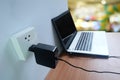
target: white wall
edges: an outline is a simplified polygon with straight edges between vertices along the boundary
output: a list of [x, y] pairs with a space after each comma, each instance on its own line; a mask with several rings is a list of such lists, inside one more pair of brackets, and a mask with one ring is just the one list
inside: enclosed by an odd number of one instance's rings
[[45, 43], [53, 45], [55, 45], [53, 34], [53, 30], [51, 24], [51, 19], [64, 11], [67, 10], [68, 6], [67, 5], [67, 0], [0, 0], [0, 80], [44, 80], [45, 76], [46, 76], [50, 69], [46, 67], [36, 64], [34, 59], [35, 59], [33, 55], [29, 57], [26, 61], [16, 61], [16, 60], [13, 56], [12, 52], [10, 49], [9, 42], [9, 38], [15, 33], [25, 28], [30, 26], [34, 26], [37, 32], [39, 39], [39, 40], [41, 43]]

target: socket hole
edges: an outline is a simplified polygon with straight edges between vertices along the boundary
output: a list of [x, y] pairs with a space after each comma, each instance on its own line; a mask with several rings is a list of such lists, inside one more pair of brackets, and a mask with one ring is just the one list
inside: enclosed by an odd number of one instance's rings
[[30, 41], [29, 38], [28, 41]]
[[27, 38], [28, 37], [25, 37], [25, 41]]
[[30, 35], [27, 36], [30, 37]]

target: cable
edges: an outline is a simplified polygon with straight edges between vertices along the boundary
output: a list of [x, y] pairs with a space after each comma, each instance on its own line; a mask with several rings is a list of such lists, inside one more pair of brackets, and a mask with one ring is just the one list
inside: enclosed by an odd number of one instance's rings
[[61, 61], [62, 61], [75, 68], [77, 68], [87, 72], [88, 72], [101, 73], [107, 73], [120, 75], [120, 73], [116, 72], [106, 71], [100, 71], [94, 70], [90, 70], [80, 67], [74, 65], [63, 59], [59, 58], [56, 58]]
[[120, 56], [109, 56], [109, 58], [115, 58], [120, 59]]

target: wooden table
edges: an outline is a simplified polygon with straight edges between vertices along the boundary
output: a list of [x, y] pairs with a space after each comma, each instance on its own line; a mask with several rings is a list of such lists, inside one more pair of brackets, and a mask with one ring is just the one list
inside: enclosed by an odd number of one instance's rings
[[[59, 61], [55, 69], [51, 69], [51, 70], [46, 77], [46, 79], [44, 80], [120, 80], [120, 75], [111, 74], [101, 73], [92, 73], [88, 72], [78, 69], [75, 68], [70, 66], [67, 64], [61, 61]], [[113, 58], [105, 59], [96, 58], [84, 57], [71, 57], [67, 55], [62, 55], [62, 57], [61, 58], [77, 66], [83, 67], [83, 68], [92, 70], [105, 71], [109, 71], [120, 72], [120, 59]], [[107, 37], [109, 52], [110, 55], [119, 56], [120, 56], [120, 33], [107, 33]]]

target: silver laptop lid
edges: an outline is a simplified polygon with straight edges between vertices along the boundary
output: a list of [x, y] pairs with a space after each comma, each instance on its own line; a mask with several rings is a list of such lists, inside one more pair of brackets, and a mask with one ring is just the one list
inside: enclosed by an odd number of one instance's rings
[[58, 16], [52, 19], [53, 26], [55, 29], [61, 42], [63, 46], [63, 49], [64, 47], [66, 51], [67, 49], [71, 43], [75, 36], [77, 32], [76, 28], [71, 15], [69, 10], [68, 10], [64, 12]]

